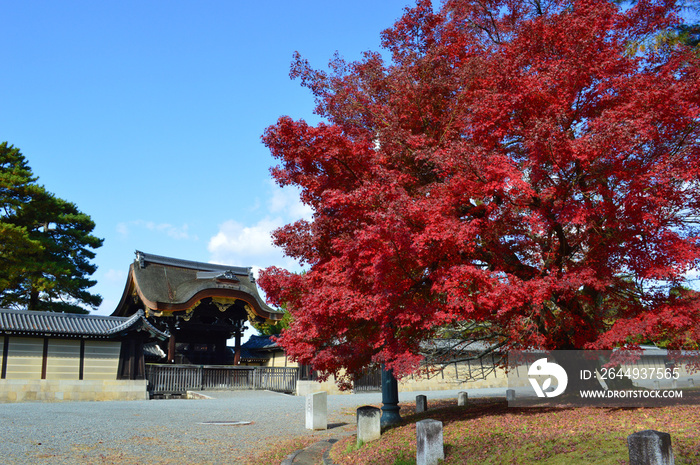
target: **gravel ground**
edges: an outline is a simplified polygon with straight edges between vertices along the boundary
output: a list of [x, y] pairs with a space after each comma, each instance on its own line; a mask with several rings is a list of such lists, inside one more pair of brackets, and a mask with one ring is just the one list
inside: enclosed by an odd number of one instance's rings
[[[272, 447], [278, 439], [302, 436], [317, 436], [319, 440], [337, 435], [343, 431], [354, 430], [355, 408], [362, 405], [381, 405], [381, 393], [328, 396], [329, 430], [320, 432], [305, 430], [304, 398], [265, 391], [236, 391], [232, 392], [205, 392], [215, 399], [193, 400], [167, 400], [104, 402], [29, 403], [0, 404], [0, 464], [121, 464], [240, 464], [255, 451]], [[456, 398], [457, 391], [400, 393], [401, 402], [415, 400], [415, 396], [422, 393], [431, 398]], [[470, 398], [482, 395], [504, 395], [504, 389], [469, 391]], [[249, 425], [229, 426], [202, 423], [210, 421], [250, 421]]]

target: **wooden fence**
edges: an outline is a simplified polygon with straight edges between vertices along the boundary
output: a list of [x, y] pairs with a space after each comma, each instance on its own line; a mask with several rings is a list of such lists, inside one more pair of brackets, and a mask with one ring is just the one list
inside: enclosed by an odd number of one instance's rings
[[378, 368], [370, 368], [363, 373], [354, 383], [353, 390], [356, 392], [370, 392], [381, 391], [381, 370]]
[[283, 392], [295, 392], [299, 372], [298, 368], [262, 367], [177, 365], [168, 365], [146, 364], [146, 377], [149, 383], [149, 391], [153, 394], [167, 394], [184, 393], [189, 390], [222, 390], [259, 389]]

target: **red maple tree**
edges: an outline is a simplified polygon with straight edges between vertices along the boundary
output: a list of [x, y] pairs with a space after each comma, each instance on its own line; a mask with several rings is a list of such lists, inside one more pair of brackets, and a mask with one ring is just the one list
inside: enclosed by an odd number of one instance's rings
[[490, 341], [506, 349], [533, 347], [552, 349], [601, 348], [661, 339], [670, 347], [698, 348], [700, 307], [696, 293], [678, 290], [700, 259], [700, 74], [699, 58], [684, 46], [653, 39], [679, 22], [673, 0], [639, 0], [627, 8], [605, 0], [449, 0], [435, 13], [429, 0], [421, 0], [382, 35], [383, 46], [392, 56], [387, 63], [380, 54], [368, 52], [359, 62], [348, 63], [335, 56], [328, 72], [314, 70], [298, 55], [290, 73], [316, 95], [316, 112], [327, 121], [314, 126], [285, 116], [266, 130], [262, 140], [281, 163], [271, 171], [278, 184], [300, 186], [302, 201], [314, 209], [313, 221], [299, 221], [275, 231], [274, 241], [289, 255], [311, 266], [303, 276], [273, 267], [263, 271], [258, 281], [274, 304], [286, 304], [294, 319], [279, 341], [290, 356], [329, 374], [345, 368], [350, 377], [369, 363], [386, 362], [399, 376], [412, 372], [421, 358], [421, 343], [442, 334]]

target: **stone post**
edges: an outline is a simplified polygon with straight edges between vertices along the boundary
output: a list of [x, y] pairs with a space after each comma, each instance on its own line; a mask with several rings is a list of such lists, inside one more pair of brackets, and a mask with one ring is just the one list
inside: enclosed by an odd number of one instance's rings
[[381, 412], [379, 408], [368, 406], [358, 407], [356, 415], [357, 421], [357, 439], [356, 443], [358, 447], [362, 444], [381, 438], [381, 429], [380, 422]]
[[506, 400], [510, 402], [511, 401], [515, 401], [516, 397], [516, 394], [514, 389], [507, 389], [506, 392]]
[[323, 430], [327, 429], [327, 392], [323, 391], [310, 394], [307, 394], [306, 399], [306, 429], [317, 430]]
[[416, 397], [416, 403], [415, 412], [417, 413], [421, 413], [427, 411], [427, 397], [424, 395], [419, 395], [417, 396]]
[[468, 402], [468, 393], [464, 391], [458, 393], [458, 406], [466, 406]]
[[443, 433], [443, 424], [439, 421], [430, 419], [427, 419], [416, 422], [417, 446], [416, 465], [437, 465], [439, 460], [444, 460]]
[[674, 465], [674, 459], [671, 446], [671, 438], [670, 434], [653, 430], [645, 430], [640, 432], [634, 433], [628, 436], [629, 461], [630, 465]]

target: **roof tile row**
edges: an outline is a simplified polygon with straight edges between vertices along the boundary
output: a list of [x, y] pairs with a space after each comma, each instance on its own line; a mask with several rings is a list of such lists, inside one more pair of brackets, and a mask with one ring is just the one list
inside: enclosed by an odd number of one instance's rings
[[163, 338], [168, 335], [161, 332], [154, 327], [146, 320], [142, 310], [129, 317], [121, 317], [90, 315], [85, 315], [23, 310], [0, 309], [0, 333], [48, 334], [86, 336], [111, 336], [140, 324], [145, 325], [147, 330], [157, 333]]

